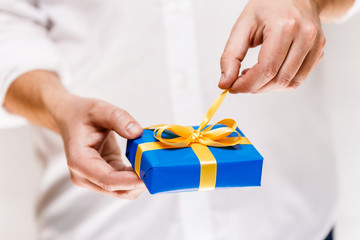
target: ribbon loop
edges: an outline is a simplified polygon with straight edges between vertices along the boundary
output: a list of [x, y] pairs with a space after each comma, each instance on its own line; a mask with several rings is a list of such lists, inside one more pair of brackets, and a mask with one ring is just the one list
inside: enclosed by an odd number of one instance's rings
[[[224, 119], [210, 126], [206, 127], [217, 110], [223, 101], [229, 90], [225, 90], [217, 98], [213, 103], [206, 114], [204, 118], [201, 122], [198, 129], [194, 130], [191, 128], [179, 125], [171, 124], [157, 125], [145, 129], [154, 129], [154, 137], [161, 142], [172, 147], [177, 148], [187, 147], [194, 143], [199, 143], [203, 145], [216, 147], [220, 147], [233, 146], [241, 143], [241, 136], [236, 130], [237, 125], [234, 119]], [[177, 136], [174, 138], [166, 138], [162, 137], [163, 133], [167, 133], [169, 132]], [[223, 127], [213, 129], [214, 126], [219, 124], [225, 126]], [[235, 132], [236, 137], [228, 137]]]

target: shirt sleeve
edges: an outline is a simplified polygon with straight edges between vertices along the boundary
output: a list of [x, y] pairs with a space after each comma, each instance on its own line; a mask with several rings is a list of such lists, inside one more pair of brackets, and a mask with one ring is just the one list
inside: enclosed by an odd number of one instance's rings
[[357, 15], [360, 11], [360, 0], [355, 0], [353, 4], [350, 8], [345, 15], [335, 22], [340, 23], [341, 23], [345, 22], [355, 15], [356, 13]]
[[9, 113], [3, 106], [5, 94], [13, 81], [18, 77], [28, 71], [39, 69], [53, 71], [61, 75], [59, 56], [55, 45], [51, 40], [48, 34], [51, 24], [49, 17], [37, 6], [30, 0], [2, 0], [0, 3], [0, 129], [4, 128], [20, 126], [27, 122], [25, 120]]

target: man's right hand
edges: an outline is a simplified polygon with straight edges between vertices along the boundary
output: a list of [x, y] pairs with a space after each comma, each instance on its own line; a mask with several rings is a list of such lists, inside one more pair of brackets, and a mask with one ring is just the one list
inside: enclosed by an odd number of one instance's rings
[[66, 99], [57, 109], [56, 117], [56, 121], [63, 139], [67, 158], [68, 165], [73, 183], [78, 186], [87, 188], [106, 195], [114, 196], [119, 198], [134, 199], [140, 195], [145, 190], [145, 186], [132, 169], [133, 168], [124, 166], [121, 156], [120, 149], [115, 138], [115, 133], [125, 138], [130, 139], [138, 137], [142, 134], [142, 129], [135, 119], [125, 111], [101, 100], [81, 98], [69, 95]]
[[142, 134], [142, 129], [137, 121], [125, 111], [102, 100], [81, 98], [68, 93], [61, 85], [55, 74], [44, 71], [34, 71], [23, 75], [16, 80], [8, 90], [5, 101], [5, 106], [9, 111], [27, 118], [37, 124], [51, 129], [60, 134], [63, 140], [72, 182], [76, 185], [98, 192], [102, 194], [124, 199], [136, 199], [145, 189], [145, 185], [131, 168], [124, 165], [121, 156], [120, 150], [115, 138], [115, 133], [129, 140], [138, 137]]

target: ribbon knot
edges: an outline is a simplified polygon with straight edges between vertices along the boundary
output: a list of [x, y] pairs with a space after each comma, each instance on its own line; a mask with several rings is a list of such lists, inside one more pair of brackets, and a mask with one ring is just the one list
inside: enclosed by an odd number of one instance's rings
[[[237, 125], [234, 119], [224, 119], [210, 126], [207, 125], [215, 113], [218, 109], [225, 97], [229, 90], [224, 90], [221, 94], [214, 102], [211, 106], [208, 111], [197, 130], [195, 130], [191, 127], [187, 127], [179, 125], [171, 124], [158, 125], [147, 128], [148, 129], [154, 129], [154, 137], [161, 142], [174, 148], [179, 148], [188, 147], [195, 143], [199, 143], [203, 145], [217, 147], [222, 147], [233, 146], [241, 143], [241, 136], [236, 130]], [[171, 138], [167, 138], [163, 137], [163, 133], [170, 133], [176, 137]], [[214, 129], [213, 127], [219, 124], [224, 126]], [[228, 137], [232, 134], [235, 134], [235, 137]]]
[[[239, 144], [251, 144], [246, 137], [241, 137], [240, 133], [236, 130], [237, 125], [234, 119], [224, 119], [210, 126], [207, 125], [219, 107], [229, 90], [225, 90], [221, 94], [214, 102], [209, 109], [197, 130], [192, 127], [177, 125], [171, 125], [165, 124], [145, 128], [154, 130], [154, 137], [159, 141], [153, 142], [147, 142], [138, 145], [135, 158], [134, 169], [140, 178], [140, 175], [141, 160], [143, 152], [158, 149], [170, 149], [191, 147], [191, 148], [199, 160], [200, 164], [200, 173], [199, 190], [214, 189], [216, 185], [217, 173], [217, 162], [214, 156], [208, 147], [208, 146], [217, 147], [222, 147], [233, 146]], [[217, 124], [222, 125], [215, 128], [213, 127]]]
[[192, 136], [192, 142], [195, 143], [199, 143], [200, 133], [198, 131], [194, 131], [191, 136]]

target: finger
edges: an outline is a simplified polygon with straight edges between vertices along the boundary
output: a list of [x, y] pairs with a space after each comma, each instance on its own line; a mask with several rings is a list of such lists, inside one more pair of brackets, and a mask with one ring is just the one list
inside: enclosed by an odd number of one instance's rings
[[244, 69], [241, 73], [241, 75], [245, 75], [250, 69], [251, 68], [246, 68], [248, 69]]
[[118, 144], [117, 143], [115, 135], [112, 131], [108, 137], [106, 141], [104, 142], [103, 147], [101, 151], [98, 151], [101, 153], [101, 157], [113, 168], [118, 171], [133, 171], [131, 167], [124, 164], [122, 159], [121, 156], [121, 152]]
[[322, 35], [320, 35], [318, 42], [314, 48], [309, 52], [304, 61], [301, 67], [293, 79], [290, 83], [287, 88], [291, 89], [295, 89], [299, 87], [304, 81], [310, 73], [317, 65], [320, 61], [323, 55], [323, 51], [326, 41], [325, 37]]
[[124, 190], [133, 190], [139, 188], [141, 188], [144, 184], [133, 170], [129, 171], [119, 171], [115, 169], [103, 159], [95, 149], [91, 148], [86, 148], [79, 154], [70, 154], [68, 164], [70, 169], [79, 175], [97, 185], [105, 190], [109, 191]]
[[104, 144], [102, 151], [99, 151], [101, 156], [111, 167], [117, 171], [133, 171], [133, 170], [130, 166], [126, 166], [123, 161], [121, 157], [121, 152], [119, 147], [116, 141], [115, 136], [112, 132], [109, 137], [105, 143]]
[[107, 103], [101, 102], [93, 107], [92, 111], [89, 112], [91, 120], [92, 118], [93, 123], [100, 127], [115, 131], [118, 134], [123, 137], [128, 139], [132, 139], [138, 137], [142, 134], [142, 129], [138, 122], [126, 111], [117, 107]]
[[232, 30], [220, 60], [221, 70], [222, 75], [218, 86], [223, 89], [227, 89], [231, 87], [231, 85], [235, 82], [238, 77], [241, 64], [242, 60], [244, 59], [247, 52], [249, 48], [251, 37], [250, 38], [251, 30], [250, 24], [246, 22], [239, 19], [237, 23], [234, 26]]
[[291, 22], [289, 23], [284, 23], [278, 27], [272, 27], [272, 30], [264, 29], [264, 41], [259, 53], [258, 63], [253, 66], [245, 75], [239, 77], [234, 83], [230, 89], [232, 93], [245, 92], [253, 92], [259, 89], [276, 76], [286, 57], [294, 39], [295, 27]]
[[298, 38], [296, 38], [291, 46], [288, 54], [276, 77], [261, 88], [256, 91], [256, 93], [266, 92], [270, 91], [279, 90], [286, 88], [299, 70], [305, 59], [310, 50], [314, 43], [315, 37], [313, 34], [300, 34]]
[[84, 178], [80, 177], [75, 174], [71, 174], [71, 179], [74, 185], [91, 190], [104, 195], [121, 199], [133, 200], [139, 197], [146, 189], [146, 187], [144, 186], [140, 188], [133, 190], [108, 191], [104, 189]]
[[103, 159], [107, 161], [108, 163], [111, 161], [117, 161], [122, 162], [121, 157], [121, 151], [116, 139], [115, 135], [113, 131], [111, 131], [108, 135], [106, 139], [103, 141], [102, 148], [98, 150], [98, 151]]

